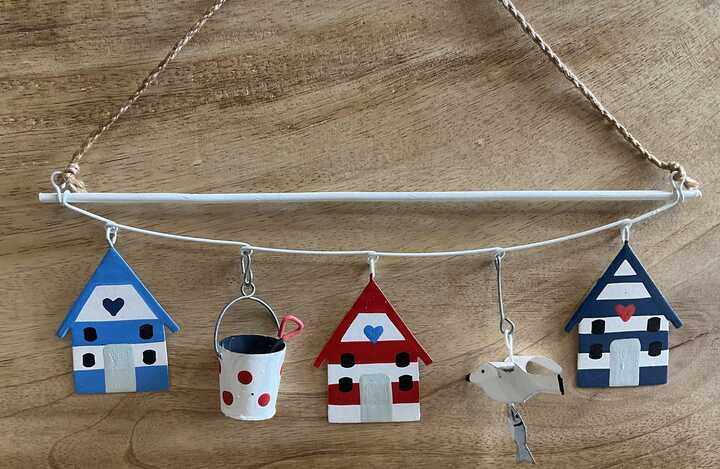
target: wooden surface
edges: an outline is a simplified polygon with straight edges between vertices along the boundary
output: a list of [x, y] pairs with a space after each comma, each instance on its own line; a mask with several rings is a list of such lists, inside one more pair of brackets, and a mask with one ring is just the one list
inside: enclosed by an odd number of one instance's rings
[[[118, 248], [183, 329], [168, 340], [172, 386], [170, 393], [73, 396], [69, 340], [58, 340], [53, 333], [105, 250], [103, 226], [58, 207], [37, 204], [37, 192], [49, 190], [49, 172], [63, 166], [82, 138], [123, 100], [211, 1], [34, 0], [0, 2], [0, 178], [3, 209], [0, 215], [0, 315], [0, 467], [20, 467], [514, 467], [514, 450], [500, 406], [462, 379], [480, 361], [503, 358], [503, 344], [497, 326], [493, 267], [489, 257], [419, 260], [382, 259], [377, 267], [380, 285], [436, 362], [422, 370], [422, 421], [418, 423], [335, 426], [326, 423], [326, 372], [310, 363], [366, 283], [365, 259], [256, 255], [257, 291], [282, 313], [294, 313], [306, 321], [308, 331], [289, 346], [277, 417], [264, 423], [242, 423], [223, 417], [218, 410], [217, 365], [211, 349], [211, 326], [222, 305], [239, 291], [237, 249], [174, 242], [120, 232]], [[665, 174], [640, 160], [592, 111], [535, 49], [495, 1], [353, 1], [228, 2], [150, 92], [89, 154], [81, 170], [90, 190], [216, 192], [249, 191], [665, 188]], [[670, 385], [616, 390], [574, 388], [577, 333], [565, 334], [562, 326], [621, 246], [616, 232], [507, 257], [505, 284], [508, 313], [518, 323], [517, 348], [555, 358], [566, 369], [567, 395], [537, 397], [523, 407], [532, 447], [541, 467], [719, 467], [720, 382], [718, 181], [720, 82], [720, 3], [713, 0], [518, 1], [518, 6], [593, 89], [660, 157], [680, 160], [703, 184], [705, 197], [634, 228], [633, 247], [686, 324], [671, 334]], [[244, 240], [268, 245], [422, 250], [529, 242], [591, 227], [648, 209], [651, 203], [462, 205], [330, 204], [292, 206], [96, 207], [116, 220], [155, 229]], [[247, 310], [226, 325], [226, 332], [270, 329]]]

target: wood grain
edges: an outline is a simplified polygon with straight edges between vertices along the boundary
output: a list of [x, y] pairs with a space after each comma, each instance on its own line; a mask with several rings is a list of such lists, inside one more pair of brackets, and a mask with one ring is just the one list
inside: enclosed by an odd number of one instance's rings
[[[145, 74], [205, 8], [210, 1], [32, 0], [0, 2], [0, 181], [4, 207], [0, 216], [0, 308], [4, 329], [0, 336], [0, 467], [78, 467], [514, 467], [514, 450], [499, 406], [462, 380], [479, 361], [502, 358], [503, 344], [497, 329], [493, 268], [488, 257], [414, 260], [382, 259], [378, 265], [379, 283], [436, 362], [422, 370], [422, 422], [335, 427], [326, 423], [326, 373], [310, 363], [366, 282], [365, 260], [256, 255], [258, 291], [281, 312], [299, 315], [309, 327], [289, 350], [277, 417], [264, 423], [242, 423], [223, 417], [218, 410], [217, 367], [211, 349], [211, 326], [220, 307], [239, 290], [238, 250], [174, 242], [120, 232], [119, 249], [183, 329], [168, 341], [173, 389], [170, 393], [73, 396], [69, 342], [54, 338], [54, 331], [104, 252], [103, 227], [62, 209], [36, 203], [36, 192], [49, 190], [49, 172], [63, 166], [80, 141], [134, 89]], [[91, 190], [217, 192], [248, 191], [662, 188], [667, 176], [641, 160], [584, 103], [494, 1], [426, 0], [397, 2], [345, 0], [306, 2], [272, 0], [265, 2], [229, 2], [151, 90], [88, 155], [81, 172]], [[705, 197], [639, 226], [632, 232], [635, 250], [686, 324], [671, 335], [670, 384], [658, 387], [607, 390], [577, 389], [573, 384], [577, 336], [563, 333], [562, 326], [620, 247], [614, 232], [507, 258], [505, 284], [508, 313], [518, 324], [517, 347], [556, 358], [567, 372], [567, 396], [539, 396], [524, 407], [531, 445], [541, 467], [719, 467], [720, 430], [719, 230], [720, 2], [712, 0], [518, 1], [518, 5], [552, 45], [635, 134], [663, 159], [679, 159], [703, 184]], [[556, 236], [641, 212], [648, 204], [557, 203], [532, 205], [396, 204], [176, 207], [170, 206], [96, 207], [116, 220], [155, 229], [245, 240], [268, 245], [421, 250], [516, 243]], [[250, 312], [228, 322], [227, 331], [264, 330]]]

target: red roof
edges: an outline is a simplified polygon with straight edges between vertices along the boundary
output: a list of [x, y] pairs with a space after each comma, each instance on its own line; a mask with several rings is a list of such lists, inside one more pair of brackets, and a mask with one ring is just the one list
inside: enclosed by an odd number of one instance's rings
[[432, 359], [417, 340], [380, 289], [372, 276], [368, 284], [343, 319], [315, 360], [314, 366], [318, 368], [339, 345], [342, 338], [359, 313], [385, 313], [393, 324], [398, 330], [408, 345], [426, 365], [432, 364]]

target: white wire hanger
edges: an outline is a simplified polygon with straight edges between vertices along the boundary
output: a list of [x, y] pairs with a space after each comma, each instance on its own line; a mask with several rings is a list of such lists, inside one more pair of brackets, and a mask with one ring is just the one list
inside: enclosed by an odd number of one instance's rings
[[257, 252], [322, 256], [367, 256], [373, 267], [375, 262], [381, 257], [444, 257], [472, 255], [503, 252], [503, 253], [528, 250], [560, 243], [596, 234], [605, 231], [616, 229], [620, 229], [624, 241], [628, 238], [631, 227], [674, 207], [684, 201], [686, 196], [686, 191], [683, 186], [685, 181], [671, 178], [673, 189], [674, 199], [668, 203], [632, 218], [624, 218], [601, 226], [555, 238], [518, 245], [484, 247], [460, 250], [415, 252], [403, 251], [381, 251], [369, 249], [340, 250], [284, 248], [261, 246], [238, 240], [207, 238], [189, 236], [152, 230], [120, 223], [74, 205], [67, 200], [68, 191], [63, 191], [57, 180], [60, 175], [60, 170], [52, 173], [51, 182], [56, 192], [55, 195], [64, 207], [82, 215], [103, 223], [115, 233], [120, 229], [147, 235], [182, 241], [186, 241], [210, 244], [237, 246]]
[[[80, 161], [97, 139], [106, 131], [144, 94], [182, 49], [213, 15], [225, 4], [227, 0], [214, 0], [213, 4], [181, 39], [177, 41], [165, 57], [147, 76], [132, 96], [125, 101], [118, 111], [99, 126], [97, 130], [88, 136], [63, 170], [52, 172], [51, 181], [54, 193], [39, 193], [40, 202], [57, 203], [70, 210], [105, 224], [116, 234], [118, 229], [170, 239], [211, 244], [238, 246], [258, 252], [327, 256], [366, 256], [374, 262], [381, 257], [426, 257], [457, 256], [520, 251], [561, 243], [609, 230], [620, 229], [623, 239], [627, 239], [631, 227], [671, 208], [688, 199], [700, 197], [699, 183], [688, 176], [683, 166], [676, 162], [661, 160], [648, 151], [607, 109], [589, 89], [555, 53], [527, 21], [510, 0], [497, 0], [519, 24], [522, 29], [561, 72], [583, 95], [605, 120], [645, 159], [659, 168], [670, 172], [671, 191], [481, 191], [433, 192], [327, 192], [240, 194], [127, 193], [85, 193], [85, 184], [79, 177]], [[611, 223], [555, 238], [518, 245], [482, 247], [459, 250], [416, 252], [394, 251], [379, 251], [365, 248], [348, 250], [312, 249], [261, 246], [238, 240], [204, 238], [151, 230], [121, 223], [74, 205], [80, 203], [242, 203], [341, 201], [345, 202], [382, 201], [408, 202], [413, 201], [436, 202], [459, 201], [509, 201], [624, 201], [635, 200], [664, 201], [665, 204], [632, 218], [623, 218]]]

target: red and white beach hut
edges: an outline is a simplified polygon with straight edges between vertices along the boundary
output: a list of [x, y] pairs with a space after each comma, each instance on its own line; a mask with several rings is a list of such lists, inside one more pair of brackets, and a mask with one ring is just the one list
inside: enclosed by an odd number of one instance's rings
[[420, 420], [419, 395], [419, 358], [427, 366], [433, 361], [405, 324], [372, 278], [317, 357], [314, 364], [317, 368], [327, 361], [328, 365], [328, 421], [334, 423], [389, 422], [414, 421]]

